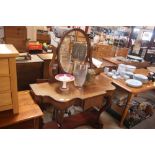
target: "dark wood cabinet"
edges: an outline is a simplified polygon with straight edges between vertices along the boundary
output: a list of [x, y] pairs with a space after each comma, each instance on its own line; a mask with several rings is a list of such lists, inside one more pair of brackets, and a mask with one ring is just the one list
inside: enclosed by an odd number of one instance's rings
[[48, 31], [41, 30], [37, 30], [37, 41], [39, 41], [41, 43], [45, 43], [50, 44], [51, 40], [50, 35], [49, 36]]
[[5, 26], [4, 29], [4, 40], [6, 44], [13, 44], [19, 52], [25, 52], [26, 48], [27, 36], [27, 28], [24, 26]]
[[38, 79], [42, 79], [43, 77], [43, 62], [45, 62], [36, 55], [31, 55], [31, 60], [26, 60], [16, 61], [17, 71], [17, 79], [18, 91], [31, 89], [29, 88], [29, 84], [36, 83], [37, 78]]
[[41, 43], [45, 43], [50, 44], [50, 36], [47, 34], [37, 34], [37, 41], [39, 41]]

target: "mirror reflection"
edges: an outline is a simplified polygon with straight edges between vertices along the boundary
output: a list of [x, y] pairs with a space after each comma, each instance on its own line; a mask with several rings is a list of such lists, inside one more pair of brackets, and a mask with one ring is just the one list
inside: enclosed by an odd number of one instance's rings
[[66, 34], [62, 39], [59, 50], [59, 58], [61, 67], [64, 72], [69, 73], [73, 73], [73, 66], [75, 61], [77, 61], [81, 63], [84, 63], [88, 54], [88, 45], [86, 37], [84, 33], [79, 30], [71, 30], [70, 32], [66, 33]]

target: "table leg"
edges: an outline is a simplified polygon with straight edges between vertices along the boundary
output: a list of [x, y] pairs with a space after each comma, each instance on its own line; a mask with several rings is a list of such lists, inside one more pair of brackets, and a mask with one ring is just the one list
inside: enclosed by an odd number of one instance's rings
[[56, 122], [60, 125], [60, 129], [63, 125], [63, 123], [64, 115], [65, 111], [64, 110], [60, 110], [56, 109]]
[[35, 118], [34, 121], [34, 129], [39, 129], [39, 124], [40, 118], [38, 117], [39, 118]]
[[131, 100], [133, 99], [134, 95], [135, 94], [129, 93], [127, 101], [126, 106], [123, 113], [122, 118], [121, 116], [120, 127], [124, 126], [123, 125], [123, 123], [125, 119], [127, 114], [128, 114], [128, 111], [131, 105]]

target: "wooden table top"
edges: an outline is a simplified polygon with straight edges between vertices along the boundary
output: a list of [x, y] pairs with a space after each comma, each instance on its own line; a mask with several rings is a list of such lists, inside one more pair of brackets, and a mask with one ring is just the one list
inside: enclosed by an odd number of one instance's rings
[[92, 60], [92, 62], [94, 66], [98, 68], [111, 67], [116, 67], [118, 65], [111, 62], [100, 58], [101, 59], [97, 58], [94, 58], [93, 56], [93, 59], [95, 59], [103, 63], [99, 66], [96, 66], [93, 62]]
[[90, 83], [84, 86], [82, 87], [84, 88], [78, 88], [74, 86], [73, 82], [67, 83], [68, 86], [69, 84], [69, 90], [67, 91], [61, 91], [60, 88], [62, 84], [61, 82], [49, 83], [45, 83], [31, 84], [30, 86], [35, 95], [39, 96], [43, 96], [43, 97], [47, 96], [50, 97], [56, 101], [61, 102], [66, 102], [70, 101], [74, 99], [85, 99], [96, 96], [106, 94], [107, 91], [110, 91], [115, 89], [115, 87], [110, 83], [113, 81], [106, 77], [103, 78], [101, 75], [97, 75], [94, 80]]
[[0, 44], [0, 58], [16, 57], [20, 54], [19, 53], [15, 47], [11, 44]]
[[18, 92], [19, 108], [19, 114], [13, 114], [12, 110], [11, 110], [0, 112], [0, 127], [3, 127], [18, 123], [19, 122], [26, 121], [24, 120], [29, 120], [35, 118], [40, 117], [44, 114], [43, 113], [37, 104], [35, 103], [30, 94], [29, 91], [20, 91], [22, 92]]
[[53, 57], [53, 53], [48, 53], [44, 54], [36, 54], [43, 60], [51, 60]]
[[147, 67], [147, 68], [150, 72], [154, 72], [155, 74], [155, 67]]
[[[150, 81], [147, 83], [142, 85], [144, 86], [137, 88], [130, 87], [126, 85], [125, 80], [121, 79], [116, 79], [118, 80], [114, 79], [111, 79], [113, 78], [109, 77], [103, 73], [100, 74], [104, 77], [107, 77], [112, 80], [113, 83], [129, 92], [135, 94], [143, 92], [148, 90], [155, 89], [155, 82]], [[141, 74], [146, 75], [150, 72], [146, 69], [136, 69], [135, 73], [137, 74]]]
[[146, 61], [142, 62], [127, 61], [121, 61], [116, 58], [118, 57], [105, 57], [102, 59], [110, 62], [116, 65], [123, 64], [136, 66], [138, 68], [146, 68], [151, 65], [148, 64], [150, 63]]
[[33, 63], [38, 63], [36, 62], [40, 63], [44, 62], [43, 61], [40, 57], [34, 54], [33, 55], [32, 53], [31, 58], [30, 60], [16, 60], [16, 63], [19, 64]]

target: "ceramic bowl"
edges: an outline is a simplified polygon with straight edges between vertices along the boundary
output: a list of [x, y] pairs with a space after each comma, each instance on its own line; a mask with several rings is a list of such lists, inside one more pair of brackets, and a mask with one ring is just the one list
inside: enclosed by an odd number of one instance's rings
[[144, 75], [140, 74], [134, 74], [133, 78], [142, 82], [143, 83], [147, 83], [148, 81], [148, 77]]
[[126, 71], [128, 72], [132, 72], [133, 73], [135, 71], [136, 67], [131, 65], [126, 65]]
[[110, 78], [111, 76], [112, 78], [113, 74], [112, 72], [108, 72], [107, 74]]
[[126, 84], [131, 87], [136, 87], [134, 88], [138, 87], [141, 87], [142, 86], [142, 82], [138, 80], [133, 79], [129, 79], [125, 81]]
[[132, 79], [134, 75], [134, 74], [135, 73], [129, 72], [124, 73]]

